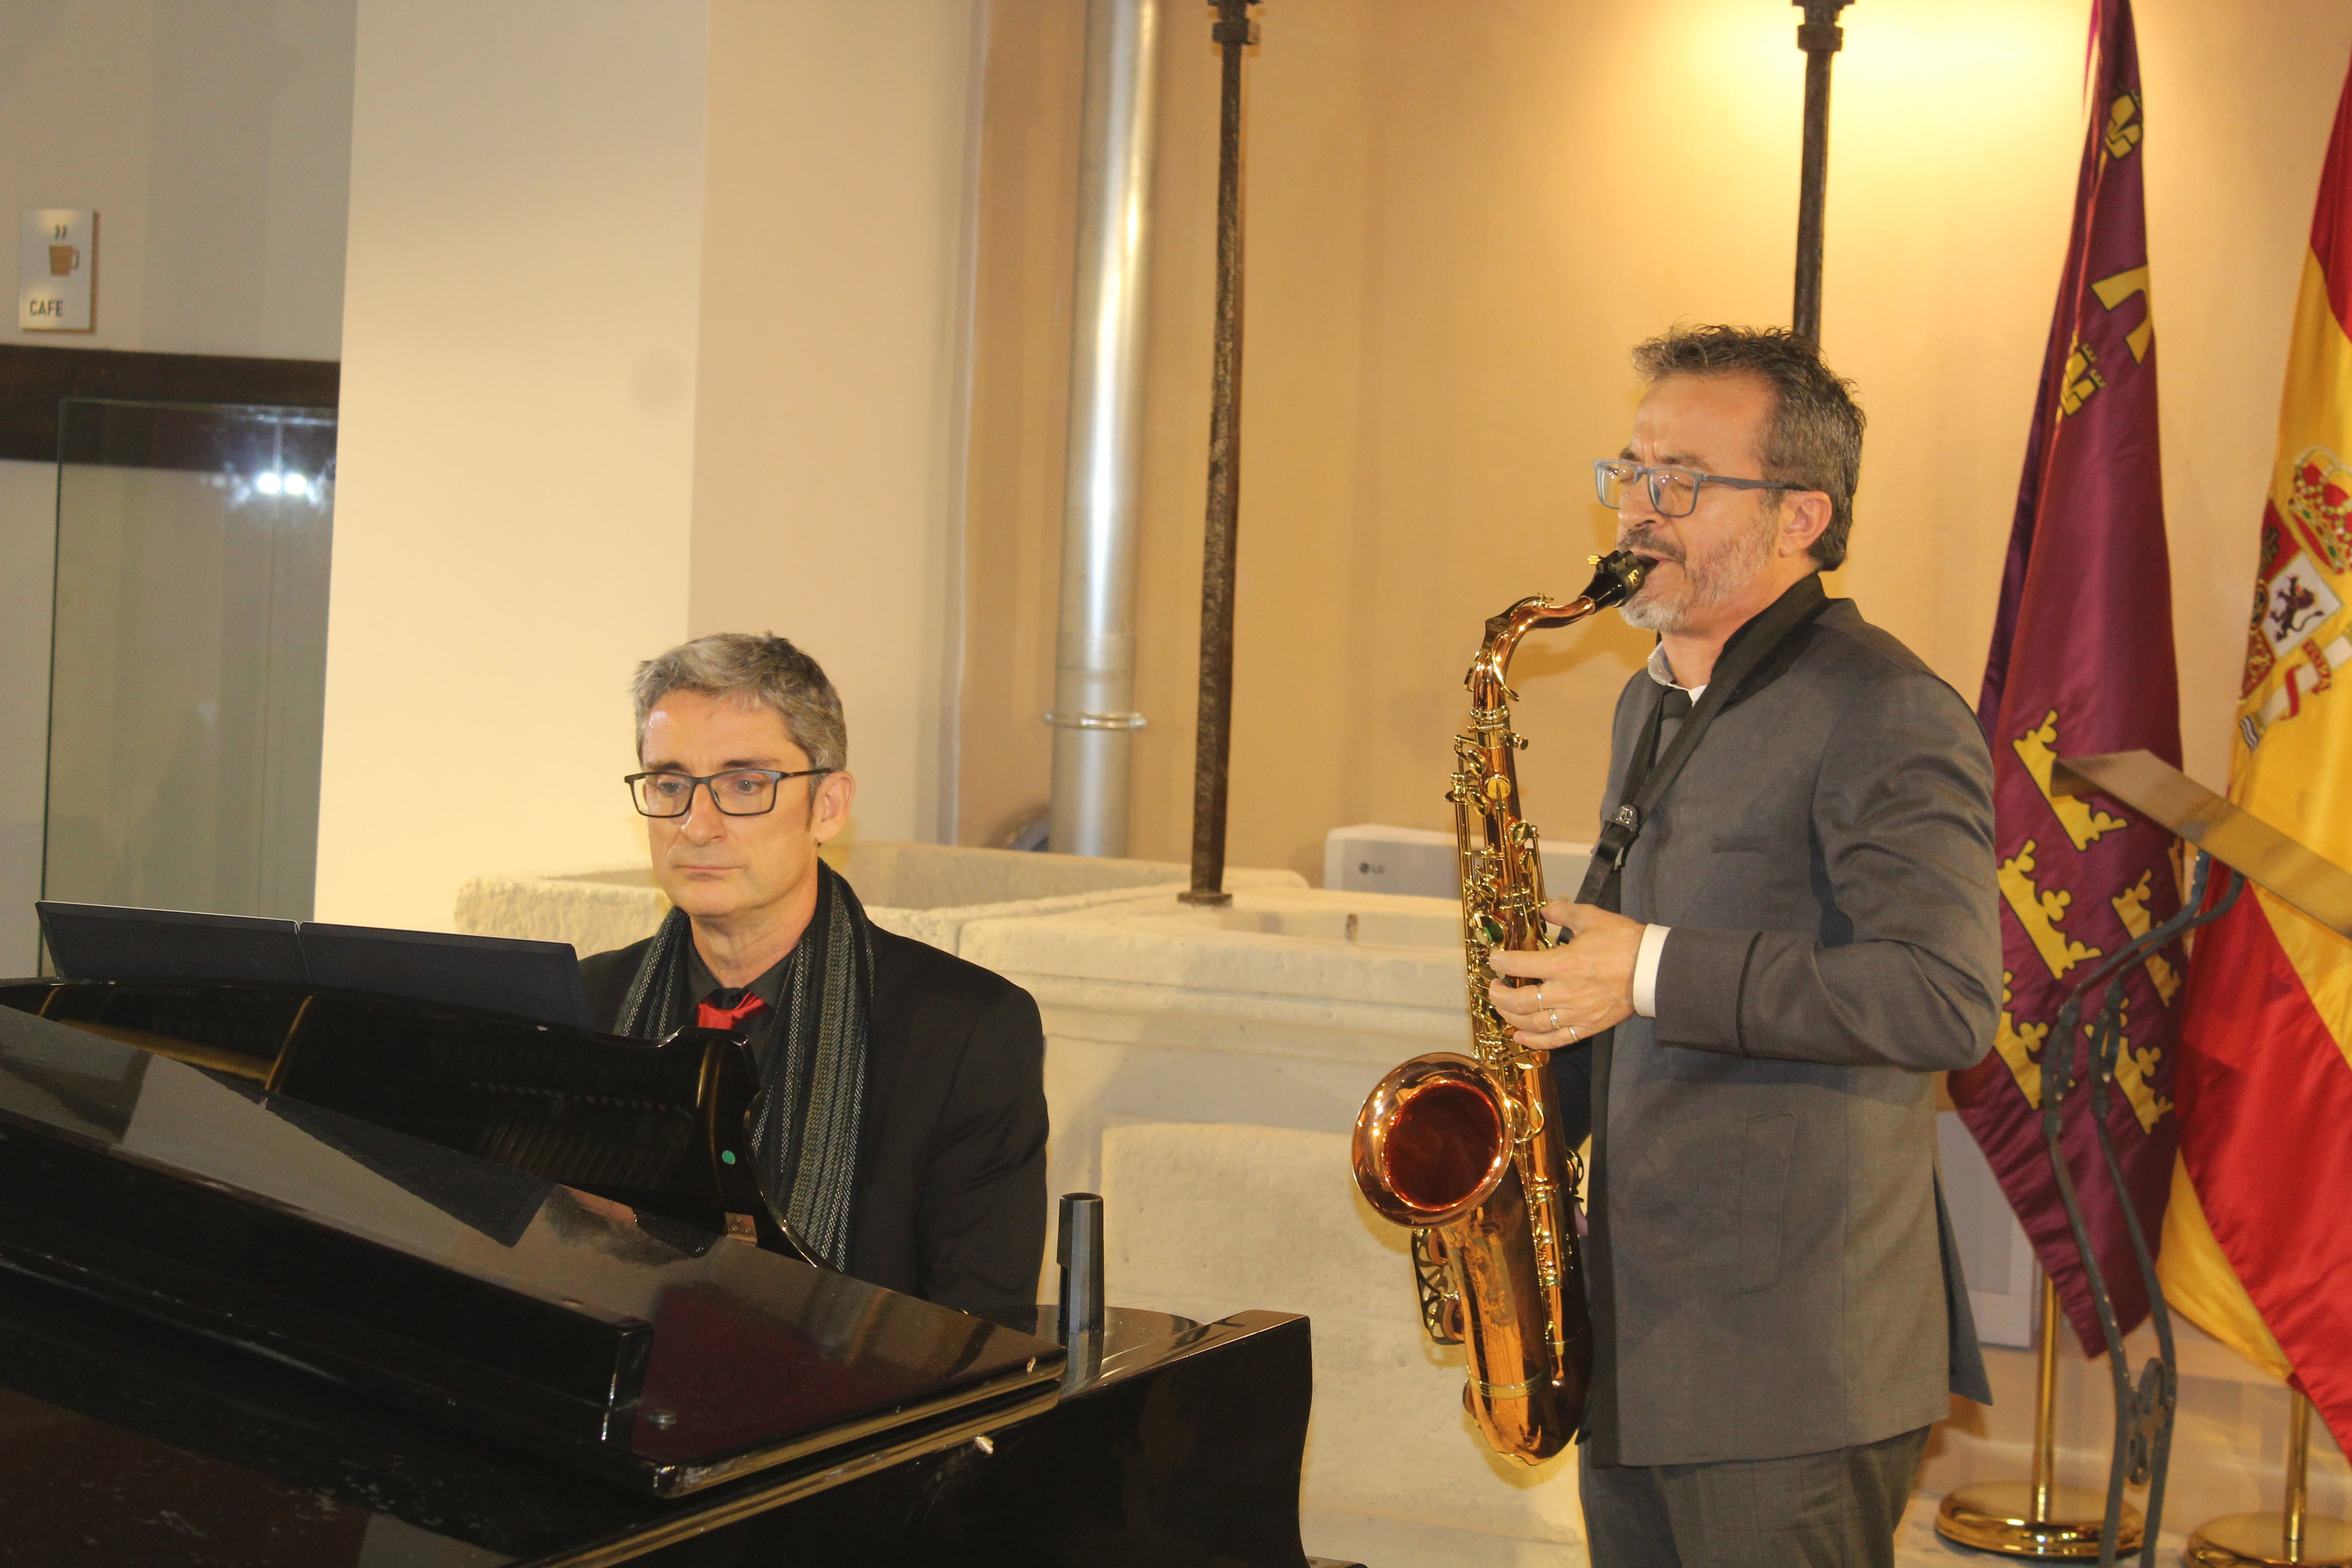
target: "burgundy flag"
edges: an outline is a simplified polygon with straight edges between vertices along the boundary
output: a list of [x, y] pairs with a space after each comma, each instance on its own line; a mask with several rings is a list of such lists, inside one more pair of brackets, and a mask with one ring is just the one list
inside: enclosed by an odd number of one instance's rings
[[[1979, 713], [1993, 753], [2005, 990], [1995, 1054], [1950, 1082], [1951, 1093], [2053, 1279], [2086, 1352], [2104, 1352], [2105, 1341], [2039, 1132], [2042, 1056], [2063, 1002], [2102, 957], [2174, 914], [2179, 903], [2169, 833], [2153, 824], [2052, 793], [2056, 757], [2145, 748], [2178, 766], [2179, 752], [2177, 689], [2158, 455], [2157, 367], [2145, 233], [2141, 86], [2129, 0], [2095, 0], [2092, 21], [2091, 100], [2073, 227], [2037, 399]], [[2126, 1036], [2108, 1119], [2140, 1223], [2152, 1247], [2159, 1235], [2178, 1142], [2172, 1092], [2181, 955], [2170, 948], [2126, 972]], [[2083, 1095], [2069, 1098], [2063, 1142], [2102, 1270], [2126, 1332], [2147, 1314], [2148, 1301]], [[2087, 1060], [2080, 1033], [2070, 1042], [2079, 1082]]]

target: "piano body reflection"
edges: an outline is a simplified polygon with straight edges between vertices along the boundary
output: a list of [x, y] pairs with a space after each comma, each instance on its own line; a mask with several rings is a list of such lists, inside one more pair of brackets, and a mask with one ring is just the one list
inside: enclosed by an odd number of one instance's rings
[[740, 1151], [752, 1076], [739, 1042], [696, 1029], [657, 1047], [488, 1014], [302, 986], [26, 981], [0, 989], [0, 1561], [487, 1568], [487, 1564], [963, 1563], [1301, 1565], [1297, 1499], [1312, 1378], [1305, 1319], [1251, 1311], [1212, 1324], [1113, 1309], [1101, 1333], [1062, 1345], [1051, 1307], [992, 1322], [807, 1265], [769, 1220]]

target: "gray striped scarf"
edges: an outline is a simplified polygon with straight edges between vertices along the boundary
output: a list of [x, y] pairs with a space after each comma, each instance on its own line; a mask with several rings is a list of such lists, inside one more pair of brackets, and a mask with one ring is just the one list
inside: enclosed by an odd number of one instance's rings
[[[762, 1089], [752, 1110], [751, 1150], [763, 1195], [784, 1235], [811, 1260], [839, 1271], [846, 1268], [866, 1071], [867, 1032], [873, 989], [872, 927], [847, 880], [819, 861], [817, 908], [788, 962], [781, 1018], [758, 1030], [755, 1049]], [[694, 1018], [697, 999], [684, 994], [692, 933], [685, 912], [673, 909], [647, 949], [622, 1005], [615, 1032], [641, 1038], [664, 1039]]]

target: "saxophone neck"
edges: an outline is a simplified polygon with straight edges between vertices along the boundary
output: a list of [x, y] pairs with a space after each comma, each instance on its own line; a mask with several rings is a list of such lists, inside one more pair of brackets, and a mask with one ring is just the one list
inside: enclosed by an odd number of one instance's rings
[[1567, 626], [1631, 597], [1640, 587], [1651, 565], [1647, 560], [1624, 551], [1592, 558], [1596, 570], [1592, 580], [1582, 595], [1563, 604], [1538, 594], [1522, 599], [1486, 622], [1481, 648], [1465, 679], [1475, 710], [1492, 712], [1512, 697], [1507, 686], [1508, 666], [1519, 641], [1530, 631]]
[[1569, 626], [1585, 618], [1602, 607], [1587, 595], [1561, 604], [1539, 595], [1527, 597], [1486, 622], [1485, 639], [1465, 679], [1475, 711], [1494, 711], [1515, 695], [1507, 688], [1508, 667], [1519, 642], [1529, 631]]

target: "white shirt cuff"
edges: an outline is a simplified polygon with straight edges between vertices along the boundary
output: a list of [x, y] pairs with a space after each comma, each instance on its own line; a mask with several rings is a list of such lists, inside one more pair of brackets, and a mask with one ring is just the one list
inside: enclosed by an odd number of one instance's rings
[[1671, 928], [1656, 924], [1650, 924], [1645, 927], [1638, 951], [1633, 982], [1633, 1010], [1639, 1016], [1651, 1018], [1656, 1016], [1656, 984], [1663, 950]]

